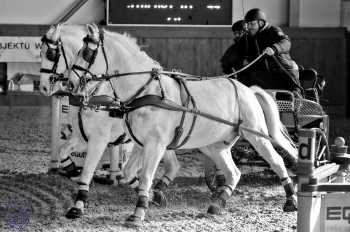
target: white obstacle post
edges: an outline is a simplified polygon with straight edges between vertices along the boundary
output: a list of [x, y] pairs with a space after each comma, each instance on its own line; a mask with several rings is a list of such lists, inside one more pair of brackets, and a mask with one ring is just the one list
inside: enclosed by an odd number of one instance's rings
[[57, 95], [55, 95], [51, 97], [51, 158], [49, 168], [50, 170], [54, 170], [59, 168], [60, 161], [59, 152], [59, 147], [62, 143], [61, 138], [61, 125], [64, 123], [68, 123], [68, 119], [69, 107], [68, 97]]
[[[298, 172], [298, 204], [297, 227], [297, 231], [306, 232], [341, 232], [350, 231], [350, 185], [342, 183], [324, 183], [328, 178], [338, 172], [342, 174], [341, 165], [334, 163], [325, 164], [319, 167], [315, 167], [316, 151], [316, 136], [319, 129], [315, 128], [313, 129], [300, 129], [299, 134], [299, 149]], [[341, 156], [343, 162], [348, 162], [350, 156], [346, 157], [347, 153]]]

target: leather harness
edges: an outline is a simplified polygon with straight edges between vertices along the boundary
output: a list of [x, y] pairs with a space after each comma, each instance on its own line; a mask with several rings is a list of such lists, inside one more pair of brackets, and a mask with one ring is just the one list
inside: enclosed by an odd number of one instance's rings
[[[174, 75], [170, 76], [179, 82], [180, 92], [184, 92], [186, 94], [180, 94], [182, 103], [181, 105], [171, 100], [167, 99], [164, 95], [164, 91], [161, 91], [161, 96], [151, 94], [136, 98], [151, 82], [153, 80], [160, 80], [159, 76], [162, 72], [153, 70], [149, 73], [151, 73], [151, 77], [147, 83], [137, 91], [137, 96], [136, 94], [127, 101], [121, 104], [121, 109], [125, 114], [125, 120], [127, 128], [131, 137], [141, 146], [144, 146], [135, 135], [132, 130], [130, 124], [128, 114], [133, 111], [146, 106], [153, 106], [172, 111], [179, 111], [183, 112], [181, 118], [180, 123], [175, 129], [174, 137], [170, 143], [167, 147], [168, 150], [178, 149], [184, 145], [189, 139], [193, 131], [197, 117], [198, 115], [236, 128], [238, 132], [240, 125], [242, 121], [235, 123], [229, 121], [207, 113], [201, 111], [197, 109], [195, 101], [187, 87], [185, 79]], [[193, 117], [191, 126], [185, 138], [180, 142], [180, 139], [183, 133], [183, 126], [186, 113], [190, 113], [194, 115]], [[236, 91], [236, 97], [238, 98], [237, 88], [234, 82], [230, 79], [228, 79], [233, 85]], [[193, 108], [189, 108], [189, 103], [191, 103]], [[162, 86], [160, 85], [161, 90], [162, 90]], [[198, 79], [192, 79], [195, 80], [200, 80]]]
[[[80, 107], [79, 111], [78, 112], [78, 123], [80, 132], [85, 141], [88, 142], [88, 138], [85, 132], [81, 115], [82, 106], [82, 102], [83, 98], [81, 97], [70, 95], [69, 96], [69, 103], [70, 105]], [[108, 147], [112, 146], [116, 146], [122, 144], [128, 143], [132, 140], [130, 139], [126, 139], [126, 133], [124, 133], [121, 135], [113, 142], [108, 143]], [[107, 106], [102, 106], [98, 107], [98, 110], [104, 110], [110, 112], [110, 116], [111, 116], [111, 112], [120, 110], [110, 107], [112, 106], [105, 105]], [[122, 115], [118, 117], [122, 118]]]
[[[230, 81], [234, 85], [237, 101], [238, 99], [238, 94], [237, 87], [230, 77], [247, 68], [263, 56], [265, 54], [262, 54], [254, 60], [251, 64], [236, 72], [228, 75], [213, 77], [200, 77], [183, 73], [162, 71], [153, 68], [152, 71], [146, 71], [123, 73], [108, 74], [108, 63], [103, 41], [104, 37], [102, 32], [99, 37], [100, 41], [92, 41], [88, 39], [84, 40], [87, 47], [87, 42], [92, 42], [101, 47], [106, 64], [106, 69], [105, 74], [98, 76], [90, 72], [90, 68], [96, 57], [97, 49], [93, 51], [92, 59], [87, 60], [89, 64], [88, 69], [74, 64], [71, 71], [75, 72], [80, 79], [80, 83], [83, 85], [89, 81], [100, 81], [105, 80], [110, 81], [111, 78], [118, 78], [122, 76], [146, 74], [149, 73], [150, 77], [144, 85], [136, 91], [137, 92], [124, 102], [120, 102], [119, 110], [125, 114], [125, 121], [130, 135], [140, 146], [144, 146], [136, 137], [132, 131], [129, 120], [128, 114], [133, 111], [142, 107], [149, 106], [153, 106], [172, 111], [179, 111], [183, 112], [179, 125], [175, 129], [174, 137], [171, 142], [167, 147], [167, 149], [178, 149], [186, 143], [190, 137], [192, 132], [198, 115], [234, 127], [237, 132], [241, 129], [262, 137], [269, 140], [274, 144], [278, 144], [275, 140], [268, 135], [241, 125], [242, 121], [239, 119], [237, 124], [232, 122], [210, 114], [201, 111], [197, 109], [196, 104], [186, 85], [187, 80], [195, 81], [224, 78]], [[166, 98], [160, 78], [161, 73], [162, 74], [168, 75], [179, 83], [180, 97], [182, 92], [186, 93], [186, 99], [181, 98], [182, 105]], [[154, 80], [159, 82], [159, 86], [161, 90], [161, 96], [151, 94], [139, 97], [138, 97], [147, 87]], [[184, 140], [180, 142], [180, 138], [183, 132], [183, 125], [186, 112], [194, 115], [190, 129]], [[111, 85], [115, 99], [119, 103], [119, 99], [112, 84]], [[83, 75], [81, 77], [76, 71], [83, 71]], [[193, 108], [189, 108], [189, 103], [191, 103]], [[89, 78], [85, 75], [90, 74]]]

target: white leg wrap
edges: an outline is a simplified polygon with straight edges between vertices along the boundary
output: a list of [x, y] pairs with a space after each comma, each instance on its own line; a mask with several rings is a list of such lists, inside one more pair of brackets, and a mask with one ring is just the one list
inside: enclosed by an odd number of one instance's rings
[[83, 210], [84, 210], [84, 202], [79, 200], [80, 201], [76, 201], [75, 206], [75, 207], [80, 209]]
[[136, 188], [139, 186], [139, 181], [137, 178], [136, 180], [131, 182], [131, 183], [128, 184], [130, 187], [135, 189]]
[[89, 185], [83, 184], [81, 185], [79, 185], [78, 189], [81, 190], [89, 191]]
[[163, 176], [161, 180], [167, 185], [170, 185], [168, 184], [172, 181], [168, 178], [169, 177]]
[[224, 175], [224, 172], [220, 169], [216, 169], [216, 175]]
[[69, 156], [65, 159], [61, 160], [61, 165], [63, 168], [68, 166], [73, 163], [70, 157]]
[[226, 192], [228, 196], [231, 196], [233, 193], [232, 189], [228, 186], [224, 185], [225, 186], [222, 186], [218, 189], [221, 191], [222, 191]]
[[146, 196], [149, 200], [150, 196], [150, 195], [148, 191], [141, 189], [140, 189], [138, 193], [138, 196]]
[[287, 184], [292, 183], [292, 181], [290, 177], [286, 178], [285, 180], [281, 181], [282, 185], [286, 185]]

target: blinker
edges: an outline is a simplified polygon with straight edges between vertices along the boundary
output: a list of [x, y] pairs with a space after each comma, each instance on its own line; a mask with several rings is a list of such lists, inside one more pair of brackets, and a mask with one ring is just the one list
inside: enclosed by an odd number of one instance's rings
[[48, 60], [54, 62], [58, 61], [59, 57], [59, 49], [57, 48], [54, 49], [49, 47], [48, 48], [46, 52], [46, 56]]
[[93, 63], [96, 55], [95, 56], [96, 50], [94, 50], [90, 48], [86, 45], [86, 46], [82, 51], [82, 57], [85, 61], [89, 63]]

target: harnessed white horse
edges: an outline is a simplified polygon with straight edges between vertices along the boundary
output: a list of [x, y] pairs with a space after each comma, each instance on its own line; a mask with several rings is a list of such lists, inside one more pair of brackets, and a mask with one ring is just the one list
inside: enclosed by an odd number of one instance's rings
[[[74, 164], [70, 159], [69, 154], [74, 151], [87, 151], [83, 169], [79, 178], [79, 190], [75, 206], [67, 213], [67, 217], [72, 218], [80, 217], [83, 213], [84, 203], [87, 199], [87, 193], [93, 174], [106, 146], [95, 146], [95, 143], [104, 144], [118, 140], [124, 132], [122, 126], [122, 119], [110, 117], [108, 111], [89, 109], [81, 109], [81, 102], [75, 104], [70, 106], [69, 114], [70, 118], [70, 122], [73, 127], [72, 134], [67, 142], [60, 149], [61, 164], [66, 170], [74, 172]], [[85, 27], [70, 25], [57, 25], [56, 27], [52, 26], [42, 39], [43, 43], [41, 49], [41, 73], [40, 88], [42, 93], [49, 96], [62, 90], [68, 93], [69, 86], [61, 84], [66, 80], [66, 73], [71, 67], [75, 57], [82, 45], [82, 39], [86, 32]], [[161, 194], [161, 188], [164, 188], [175, 176], [179, 168], [179, 164], [173, 151], [168, 151], [164, 157], [165, 171], [163, 178], [158, 183], [157, 193]], [[128, 160], [126, 169], [124, 171], [125, 182], [135, 189], [138, 185], [138, 181], [135, 177], [140, 164], [139, 156], [135, 155]], [[112, 146], [111, 159], [119, 160], [118, 146]], [[104, 123], [97, 124], [89, 119], [95, 120], [97, 118]], [[154, 199], [159, 204], [165, 199]], [[118, 173], [114, 172], [111, 178], [115, 179]], [[163, 197], [162, 195], [155, 195], [159, 198]]]
[[[135, 41], [126, 36], [104, 30], [102, 34], [96, 25], [88, 25], [89, 33], [83, 48], [79, 53], [75, 64], [72, 68], [69, 78], [76, 94], [86, 96], [91, 94], [108, 96], [120, 102], [120, 109], [127, 113], [124, 117], [126, 130], [136, 143], [133, 152], [139, 152], [143, 160], [143, 165], [140, 175], [139, 195], [134, 214], [127, 219], [127, 224], [138, 225], [143, 221], [148, 206], [149, 192], [156, 169], [166, 149], [176, 147], [180, 144], [182, 148], [198, 148], [205, 154], [210, 157], [225, 174], [226, 183], [214, 196], [207, 213], [219, 213], [231, 195], [240, 178], [240, 172], [232, 160], [230, 150], [239, 135], [244, 136], [270, 165], [281, 180], [286, 192], [287, 200], [284, 206], [285, 211], [296, 211], [296, 197], [293, 186], [282, 159], [273, 147], [268, 136], [269, 129], [275, 133], [274, 141], [290, 153], [292, 157], [297, 157], [297, 151], [290, 139], [285, 137], [283, 126], [277, 116], [267, 115], [265, 122], [264, 113], [254, 93], [248, 88], [237, 81], [224, 78], [218, 78], [199, 82], [197, 78], [188, 78], [194, 81], [185, 81], [185, 79], [168, 72], [161, 71], [161, 66], [140, 50]], [[273, 110], [269, 112], [278, 112], [276, 105], [271, 97], [266, 96], [264, 91], [256, 87], [256, 91], [267, 100], [265, 104]], [[114, 70], [116, 74], [108, 74], [107, 70]], [[79, 83], [85, 80], [84, 85], [79, 87]], [[176, 145], [172, 142], [179, 136]], [[92, 79], [106, 81], [88, 81]], [[182, 135], [176, 131], [183, 131]]]

